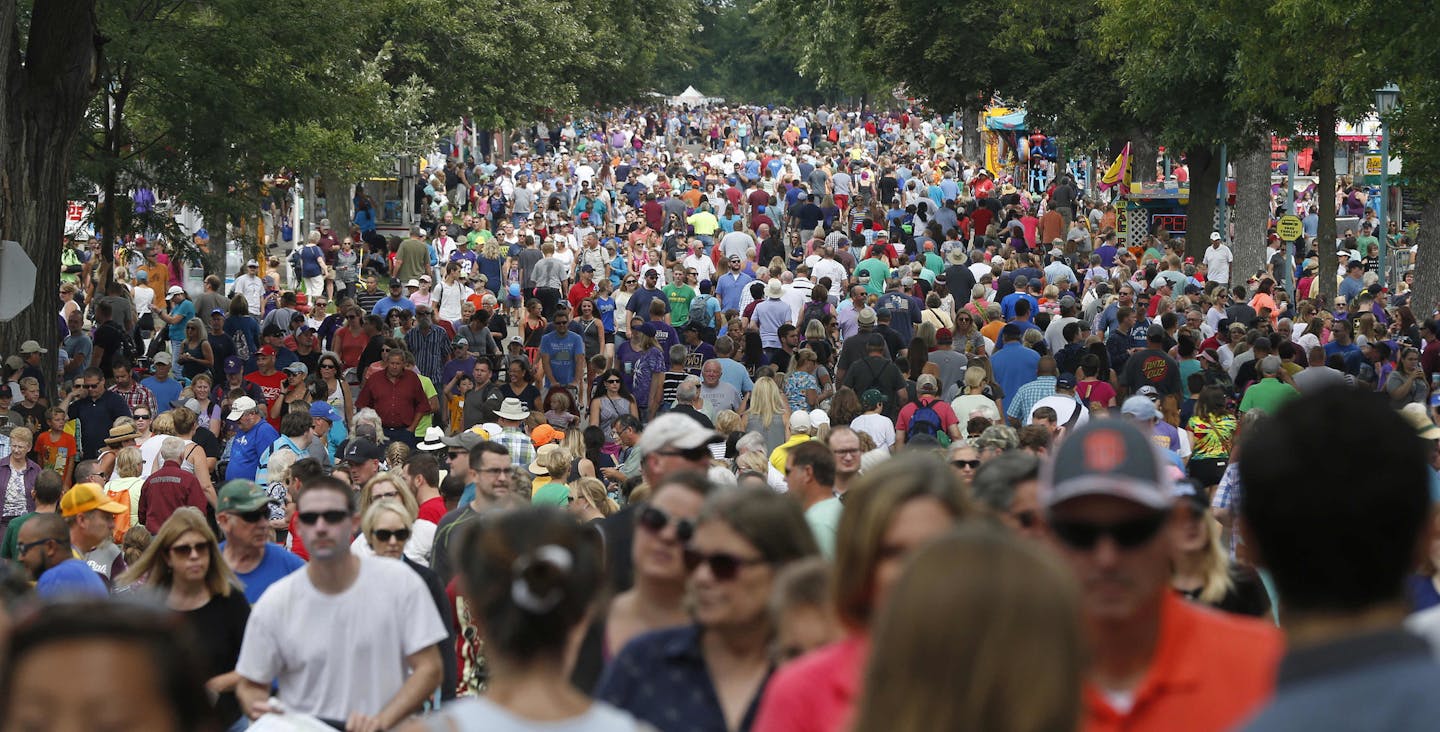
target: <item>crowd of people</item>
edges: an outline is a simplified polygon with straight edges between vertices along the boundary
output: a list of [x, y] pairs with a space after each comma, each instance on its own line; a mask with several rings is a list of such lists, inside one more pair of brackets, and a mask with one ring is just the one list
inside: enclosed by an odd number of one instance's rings
[[[512, 158], [460, 159], [446, 140], [415, 191], [421, 218], [405, 238], [380, 235], [369, 194], [357, 187], [348, 233], [323, 222], [292, 249], [249, 261], [231, 285], [211, 274], [199, 293], [183, 288], [173, 245], [138, 237], [106, 268], [86, 237], [68, 244], [61, 343], [24, 342], [4, 364], [0, 440], [0, 728], [225, 730], [302, 715], [345, 730], [1015, 730], [1426, 729], [1437, 711], [1426, 690], [1440, 675], [1426, 640], [1440, 638], [1440, 557], [1430, 545], [1440, 469], [1440, 325], [1343, 249], [1336, 302], [1317, 301], [1314, 240], [1293, 251], [1275, 239], [1264, 271], [1240, 274], [1220, 232], [1198, 259], [1159, 229], [1136, 244], [1118, 239], [1114, 206], [1088, 195], [1066, 171], [993, 172], [958, 153], [959, 120], [907, 112], [730, 108], [679, 112], [632, 110], [537, 127]], [[1361, 431], [1359, 449], [1329, 450], [1337, 430]]]

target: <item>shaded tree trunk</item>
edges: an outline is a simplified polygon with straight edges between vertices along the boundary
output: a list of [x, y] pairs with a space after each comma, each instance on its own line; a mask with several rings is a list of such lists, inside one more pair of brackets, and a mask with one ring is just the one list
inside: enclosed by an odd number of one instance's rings
[[1220, 159], [1214, 147], [1197, 147], [1184, 151], [1190, 175], [1190, 195], [1186, 210], [1187, 220], [1186, 255], [1198, 261], [1203, 258], [1204, 250], [1209, 244], [1209, 235], [1214, 229], [1218, 187], [1222, 173]]
[[[1137, 130], [1131, 133], [1131, 172], [1133, 182], [1141, 182], [1150, 183], [1156, 180], [1155, 171], [1158, 152], [1158, 145], [1154, 137], [1142, 131]], [[1115, 150], [1112, 154], [1118, 154], [1120, 150]]]
[[1414, 292], [1411, 304], [1412, 311], [1422, 318], [1433, 312], [1440, 303], [1440, 190], [1430, 195], [1424, 208], [1416, 241], [1418, 247], [1415, 264]]
[[326, 211], [332, 227], [340, 239], [348, 236], [353, 214], [351, 210], [351, 193], [353, 189], [354, 181], [348, 182], [341, 176], [327, 173], [321, 175], [326, 196]]
[[1256, 147], [1254, 151], [1241, 156], [1236, 161], [1237, 190], [1234, 217], [1234, 236], [1231, 242], [1234, 258], [1232, 269], [1232, 281], [1241, 281], [1265, 265], [1266, 251], [1266, 241], [1270, 212], [1270, 159], [1267, 134], [1264, 146]]
[[[18, 241], [38, 269], [31, 305], [10, 321], [0, 324], [0, 347], [9, 352], [26, 339], [37, 339], [53, 359], [58, 350], [59, 272], [71, 159], [87, 107], [95, 94], [101, 39], [96, 36], [95, 0], [51, 0], [35, 3], [29, 20], [28, 37], [22, 44], [15, 0], [0, 0], [0, 239]], [[46, 384], [54, 393], [55, 379], [48, 379]]]
[[1336, 174], [1334, 162], [1336, 141], [1335, 129], [1337, 112], [1333, 105], [1319, 108], [1317, 117], [1318, 137], [1316, 152], [1318, 219], [1316, 247], [1319, 259], [1318, 266], [1320, 274], [1320, 297], [1322, 303], [1333, 304], [1339, 286], [1334, 275], [1338, 266], [1335, 244], [1336, 240], [1336, 198], [1334, 194]]
[[960, 108], [960, 113], [963, 124], [961, 139], [961, 150], [964, 160], [976, 160], [982, 158], [982, 148], [981, 133], [979, 125], [979, 110], [970, 106]]

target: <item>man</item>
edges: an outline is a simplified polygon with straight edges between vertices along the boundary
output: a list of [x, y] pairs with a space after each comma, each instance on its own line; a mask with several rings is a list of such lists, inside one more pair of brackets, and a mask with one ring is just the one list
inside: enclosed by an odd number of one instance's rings
[[415, 431], [421, 417], [432, 412], [431, 405], [418, 375], [406, 367], [406, 353], [397, 349], [386, 354], [384, 371], [366, 380], [356, 400], [356, 409], [374, 408], [381, 419], [386, 441], [399, 441], [412, 447], [416, 444]]
[[921, 437], [938, 438], [943, 433], [953, 440], [959, 440], [962, 436], [962, 428], [950, 404], [939, 398], [939, 383], [935, 376], [928, 374], [921, 374], [916, 383], [917, 393], [916, 401], [907, 404], [899, 411], [895, 426], [897, 444], [902, 446], [909, 440]]
[[285, 372], [277, 370], [277, 351], [273, 346], [263, 345], [256, 352], [257, 371], [245, 375], [244, 380], [258, 387], [264, 396], [265, 414], [271, 426], [278, 430], [279, 422], [277, 404], [281, 403], [285, 394], [287, 377]]
[[649, 268], [644, 273], [642, 287], [633, 292], [625, 308], [631, 316], [645, 318], [652, 313], [651, 302], [660, 302], [663, 306], [663, 312], [668, 314], [670, 305], [664, 292], [656, 287], [660, 271], [656, 268]]
[[[418, 519], [437, 525], [446, 513], [445, 503], [439, 489], [439, 463], [432, 455], [423, 454], [412, 454], [405, 464], [404, 470], [408, 485], [416, 499], [418, 506]], [[426, 564], [430, 561], [429, 555], [424, 557]]]
[[1054, 357], [1048, 355], [1038, 358], [1035, 378], [1012, 393], [1008, 392], [1005, 400], [1006, 414], [1011, 424], [1017, 426], [1028, 425], [1030, 421], [1029, 416], [1032, 410], [1039, 401], [1055, 394], [1057, 382], [1057, 369]]
[[511, 480], [515, 470], [508, 450], [497, 442], [485, 440], [478, 442], [468, 450], [451, 448], [451, 452], [467, 462], [467, 471], [474, 477], [473, 492], [469, 486], [458, 507], [444, 515], [437, 524], [432, 551], [431, 568], [439, 577], [442, 583], [448, 584], [456, 572], [449, 549], [450, 543], [458, 537], [457, 532], [492, 509], [499, 507], [511, 493]]
[[671, 327], [680, 328], [690, 323], [690, 306], [697, 294], [694, 285], [698, 283], [695, 269], [687, 270], [677, 267], [673, 278], [662, 290], [669, 306], [670, 322]]
[[1281, 381], [1282, 364], [1281, 359], [1274, 355], [1267, 355], [1260, 362], [1259, 368], [1260, 380], [1245, 390], [1239, 409], [1242, 414], [1252, 409], [1259, 409], [1270, 416], [1276, 414], [1285, 403], [1300, 396], [1300, 392], [1286, 381]]
[[[743, 262], [741, 254], [730, 254], [728, 260], [729, 271], [720, 277], [715, 287], [716, 295], [720, 298], [722, 310], [739, 310], [741, 305], [741, 297], [755, 278], [743, 270]], [[732, 234], [726, 236], [722, 243], [730, 238]]]
[[763, 347], [773, 360], [779, 354], [783, 353], [783, 346], [778, 332], [782, 325], [793, 323], [792, 309], [782, 301], [784, 290], [782, 283], [777, 279], [771, 279], [765, 290], [766, 299], [758, 304], [753, 310], [752, 321], [757, 324]]
[[380, 463], [385, 457], [385, 452], [379, 444], [363, 437], [355, 437], [347, 441], [343, 459], [352, 467], [350, 472], [352, 485], [357, 492], [373, 477], [380, 472]]
[[789, 450], [784, 472], [789, 495], [797, 499], [805, 513], [805, 519], [823, 556], [833, 559], [835, 552], [836, 533], [844, 506], [834, 492], [836, 460], [829, 447], [823, 443], [812, 440], [800, 444]]
[[236, 693], [245, 714], [253, 719], [273, 711], [271, 689], [274, 682], [285, 709], [313, 715], [333, 725], [353, 730], [391, 729], [413, 713], [438, 687], [443, 676], [438, 645], [448, 634], [423, 579], [403, 563], [350, 553], [351, 539], [358, 527], [349, 486], [336, 479], [322, 475], [303, 487], [297, 498], [297, 529], [312, 557], [307, 567], [276, 582], [252, 607], [235, 670], [240, 677]]
[[1076, 398], [1075, 391], [1077, 380], [1073, 373], [1062, 373], [1055, 378], [1053, 394], [1043, 397], [1036, 401], [1027, 413], [1024, 422], [1025, 426], [1034, 423], [1036, 413], [1043, 408], [1048, 408], [1054, 411], [1057, 428], [1067, 428], [1083, 426], [1089, 421], [1089, 410]]
[[78, 420], [80, 428], [80, 449], [82, 459], [95, 459], [105, 445], [105, 438], [117, 418], [124, 416], [130, 416], [131, 412], [122, 396], [105, 388], [104, 372], [91, 366], [84, 371], [81, 378], [82, 390], [69, 392], [60, 406], [67, 408], [68, 417]]
[[118, 395], [123, 399], [131, 412], [143, 408], [148, 408], [152, 414], [156, 412], [157, 407], [155, 397], [149, 389], [135, 382], [132, 373], [133, 366], [128, 360], [118, 359], [114, 363], [114, 368], [112, 372], [113, 384], [110, 388], [111, 392]]
[[447, 332], [434, 324], [433, 311], [429, 306], [423, 305], [415, 307], [416, 325], [405, 334], [406, 349], [414, 355], [417, 371], [437, 384], [443, 384], [442, 373], [447, 358], [451, 352], [451, 343]]
[[754, 383], [745, 367], [733, 358], [736, 350], [735, 340], [728, 336], [719, 336], [714, 343], [716, 357], [712, 361], [720, 366], [723, 381], [737, 389], [740, 394], [747, 395], [753, 390]]
[[798, 445], [810, 441], [815, 430], [815, 425], [806, 411], [801, 410], [791, 413], [788, 423], [790, 428], [791, 436], [785, 441], [771, 451], [768, 458], [770, 465], [783, 475], [789, 451]]
[[533, 294], [542, 304], [542, 316], [548, 319], [552, 316], [563, 295], [565, 282], [569, 277], [567, 264], [556, 256], [555, 244], [547, 240], [541, 247], [542, 257], [535, 265], [531, 273], [533, 280]]
[[500, 386], [493, 381], [491, 363], [484, 359], [477, 359], [471, 373], [475, 387], [466, 395], [463, 410], [463, 427], [467, 429], [476, 425], [496, 421], [495, 412], [500, 406], [504, 398], [500, 391]]
[[1309, 349], [1307, 353], [1308, 359], [1308, 366], [1292, 376], [1291, 380], [1294, 387], [1300, 394], [1311, 394], [1332, 387], [1342, 387], [1346, 385], [1345, 373], [1326, 364], [1325, 348], [1318, 346]]
[[1205, 251], [1202, 262], [1207, 266], [1207, 281], [1218, 283], [1227, 289], [1231, 280], [1230, 273], [1231, 265], [1234, 260], [1233, 251], [1223, 242], [1223, 236], [1218, 232], [1210, 232], [1210, 247]]
[[66, 382], [78, 378], [82, 370], [94, 361], [99, 362], [94, 356], [94, 341], [84, 328], [84, 310], [77, 309], [70, 312], [66, 317], [66, 323], [69, 334], [62, 342], [62, 348], [69, 358], [65, 364], [57, 390], [63, 393]]
[[251, 259], [246, 264], [246, 269], [244, 273], [236, 277], [230, 292], [231, 297], [237, 294], [241, 295], [246, 301], [250, 315], [258, 320], [263, 314], [265, 291], [265, 282], [258, 274], [258, 260]]
[[385, 297], [385, 293], [378, 288], [378, 276], [372, 273], [366, 276], [362, 288], [355, 294], [356, 305], [362, 313], [373, 314], [379, 302]]
[[674, 472], [688, 470], [704, 472], [709, 469], [711, 458], [710, 443], [724, 440], [722, 436], [682, 414], [666, 414], [649, 421], [634, 448], [639, 455], [646, 484], [653, 486], [658, 485], [664, 476]]
[[1034, 454], [1021, 450], [1013, 450], [996, 456], [977, 467], [970, 485], [971, 495], [1007, 528], [1028, 539], [1041, 540], [1047, 536], [1039, 494], [1039, 474], [1041, 462]]
[[[1246, 545], [1257, 565], [1269, 571], [1283, 611], [1287, 650], [1280, 664], [1275, 695], [1267, 707], [1242, 728], [1246, 731], [1344, 729], [1428, 730], [1434, 727], [1440, 704], [1434, 692], [1440, 677], [1429, 643], [1401, 627], [1433, 640], [1437, 613], [1432, 609], [1411, 616], [1406, 587], [1416, 556], [1429, 552], [1433, 506], [1428, 465], [1434, 444], [1374, 396], [1351, 391], [1332, 391], [1291, 403], [1246, 441], [1246, 453], [1266, 456], [1264, 460], [1243, 460], [1239, 469], [1245, 496], [1239, 507]], [[1342, 450], [1318, 461], [1312, 447], [1339, 425], [1364, 425], [1368, 449], [1361, 455]], [[1436, 428], [1422, 412], [1416, 422], [1433, 434]], [[1363, 559], [1355, 553], [1355, 541], [1364, 541]], [[1363, 484], [1363, 499], [1355, 490]]]
[[1281, 647], [1278, 634], [1270, 624], [1199, 609], [1180, 598], [1171, 587], [1173, 547], [1189, 517], [1176, 504], [1164, 465], [1150, 441], [1134, 426], [1122, 420], [1095, 420], [1060, 443], [1054, 458], [1041, 469], [1040, 492], [1053, 546], [1073, 570], [1081, 588], [1081, 614], [1092, 661], [1084, 681], [1084, 730], [1174, 730], [1179, 719], [1184, 729], [1215, 730], [1232, 728], [1269, 696]]
[[840, 425], [832, 428], [826, 439], [826, 443], [834, 456], [836, 470], [834, 486], [835, 495], [844, 495], [850, 484], [859, 474], [861, 467], [861, 450], [859, 436], [854, 430], [847, 426]]
[[1364, 269], [1363, 264], [1359, 261], [1350, 261], [1346, 266], [1345, 277], [1341, 279], [1338, 289], [1338, 294], [1345, 298], [1345, 304], [1353, 304], [1364, 290], [1364, 283], [1363, 279]]
[[177, 437], [167, 437], [162, 441], [159, 453], [161, 464], [145, 481], [138, 500], [137, 514], [140, 522], [153, 534], [158, 534], [160, 529], [175, 511], [182, 507], [191, 506], [203, 513], [209, 508], [209, 503], [199, 481], [194, 474], [182, 468], [181, 459], [186, 446], [185, 441]]
[[18, 533], [16, 558], [24, 566], [35, 583], [37, 596], [45, 600], [81, 597], [104, 598], [109, 594], [103, 579], [84, 562], [74, 558], [65, 521], [60, 515], [53, 513], [36, 514], [20, 527]]
[[857, 360], [844, 372], [841, 384], [851, 388], [857, 394], [862, 394], [871, 389], [876, 389], [886, 396], [885, 406], [882, 412], [887, 418], [893, 419], [898, 412], [896, 395], [905, 387], [905, 378], [894, 362], [885, 356], [886, 347], [883, 337], [877, 333], [862, 334], [856, 338], [867, 338], [864, 358]]
[[914, 327], [921, 322], [923, 307], [919, 299], [901, 290], [900, 278], [890, 277], [886, 284], [886, 290], [878, 299], [875, 308], [877, 315], [890, 314], [891, 326], [900, 337], [900, 342], [908, 347], [913, 335]]
[[517, 468], [524, 468], [534, 460], [535, 450], [533, 443], [528, 434], [520, 428], [529, 417], [530, 411], [518, 398], [508, 397], [502, 403], [500, 409], [496, 410], [496, 417], [502, 429], [498, 435], [490, 435], [491, 439], [505, 447], [510, 454], [512, 465]]
[[74, 486], [62, 496], [60, 503], [61, 514], [69, 530], [69, 542], [75, 553], [109, 585], [125, 570], [127, 565], [123, 553], [112, 541], [116, 515], [128, 512], [129, 508], [110, 499], [98, 483], [82, 483]]
[[669, 411], [689, 417], [706, 428], [713, 429], [714, 425], [712, 419], [702, 410], [705, 406], [700, 396], [701, 384], [700, 380], [691, 376], [685, 378], [676, 388], [674, 405]]
[[179, 399], [183, 386], [179, 380], [172, 377], [173, 356], [168, 352], [163, 351], [156, 354], [153, 360], [153, 373], [141, 381], [141, 386], [150, 391], [158, 407], [156, 413], [163, 413], [171, 409], [171, 403]]
[[1022, 329], [1014, 323], [1004, 325], [1000, 332], [1001, 345], [996, 349], [991, 359], [994, 374], [1005, 395], [1017, 394], [1022, 387], [1036, 378], [1041, 357], [1039, 353], [1021, 344]]
[[547, 387], [563, 386], [571, 389], [573, 394], [585, 393], [586, 377], [586, 366], [584, 341], [579, 334], [570, 331], [571, 311], [562, 304], [555, 311], [553, 321], [554, 330], [541, 336], [539, 351], [543, 375]]
[[254, 480], [261, 463], [261, 456], [279, 436], [278, 432], [262, 415], [261, 408], [255, 400], [249, 397], [240, 397], [233, 402], [227, 420], [236, 423], [236, 432], [231, 444], [231, 456], [225, 474], [226, 483], [239, 479]]
[[[429, 248], [424, 240], [424, 230], [417, 224], [411, 227], [410, 236], [402, 241], [396, 251], [391, 267], [391, 293], [394, 298], [397, 283], [403, 283], [428, 273], [430, 266]], [[382, 313], [376, 313], [382, 315], [388, 312], [388, 308]]]
[[733, 385], [723, 380], [723, 367], [717, 358], [703, 362], [701, 369], [701, 377], [700, 396], [715, 414], [728, 410], [743, 414], [744, 410], [743, 398], [739, 390]]
[[1153, 386], [1162, 397], [1178, 397], [1182, 391], [1179, 365], [1167, 352], [1165, 345], [1167, 337], [1164, 328], [1158, 325], [1152, 325], [1147, 332], [1145, 348], [1134, 353], [1126, 362], [1120, 377], [1121, 384], [1129, 394], [1137, 393], [1142, 386]]

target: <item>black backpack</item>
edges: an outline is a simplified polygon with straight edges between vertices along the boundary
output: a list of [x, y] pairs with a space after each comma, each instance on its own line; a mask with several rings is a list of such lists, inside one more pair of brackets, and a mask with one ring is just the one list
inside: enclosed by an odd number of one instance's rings
[[811, 321], [820, 320], [823, 324], [823, 318], [827, 313], [827, 303], [813, 300], [809, 300], [803, 305], [799, 326], [799, 331], [803, 338], [808, 325]]

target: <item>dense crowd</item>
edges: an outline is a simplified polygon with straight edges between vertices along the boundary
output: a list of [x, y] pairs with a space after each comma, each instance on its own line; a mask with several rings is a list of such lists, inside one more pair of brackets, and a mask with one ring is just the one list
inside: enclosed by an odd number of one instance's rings
[[[442, 141], [412, 191], [419, 218], [406, 237], [384, 237], [370, 193], [357, 185], [348, 228], [323, 220], [309, 234], [187, 292], [176, 243], [137, 235], [105, 254], [83, 232], [65, 245], [61, 343], [24, 342], [4, 363], [0, 440], [1, 597], [0, 728], [229, 730], [310, 719], [347, 730], [1169, 730], [1430, 728], [1439, 673], [1425, 639], [1440, 636], [1440, 557], [1429, 541], [1438, 486], [1440, 324], [1385, 287], [1353, 232], [1342, 242], [1340, 271], [1320, 274], [1313, 236], [1290, 248], [1272, 235], [1262, 272], [1241, 273], [1222, 233], [1196, 258], [1160, 228], [1133, 242], [1117, 238], [1116, 207], [1040, 152], [1021, 168], [991, 171], [959, 154], [962, 120], [915, 113], [720, 108], [622, 111], [527, 129], [512, 156], [459, 157], [457, 140]], [[1319, 277], [1335, 276], [1340, 298], [1318, 301]]]

